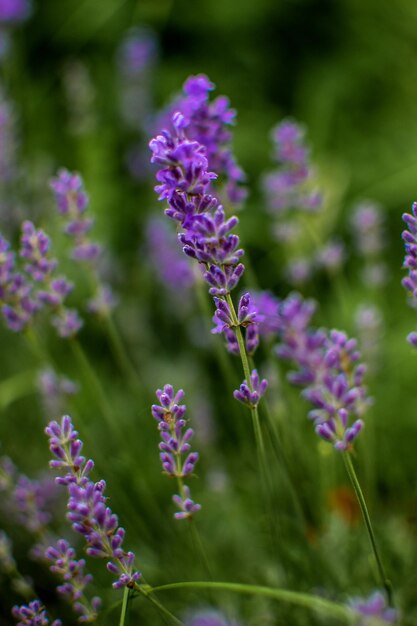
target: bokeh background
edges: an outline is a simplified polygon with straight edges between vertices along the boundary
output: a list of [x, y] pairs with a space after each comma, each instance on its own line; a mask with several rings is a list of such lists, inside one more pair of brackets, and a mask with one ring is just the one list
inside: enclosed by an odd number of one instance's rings
[[[417, 4], [406, 0], [239, 0], [189, 2], [185, 0], [38, 0], [25, 22], [4, 26], [9, 42], [1, 64], [1, 92], [11, 108], [12, 153], [16, 174], [1, 190], [1, 232], [17, 242], [21, 219], [31, 219], [53, 236], [55, 254], [63, 244], [48, 182], [60, 166], [80, 172], [89, 193], [97, 237], [108, 249], [106, 272], [120, 300], [114, 318], [139, 380], [135, 393], [115, 361], [100, 323], [88, 319], [79, 338], [103, 386], [123, 443], [116, 442], [104, 420], [95, 393], [65, 342], [58, 341], [45, 325], [40, 331], [44, 353], [35, 356], [22, 336], [1, 328], [0, 437], [2, 451], [33, 479], [47, 468], [48, 452], [42, 431], [49, 417], [36, 389], [37, 371], [52, 356], [60, 372], [79, 382], [81, 391], [61, 409], [72, 414], [86, 443], [86, 454], [96, 456], [98, 475], [106, 479], [113, 509], [117, 511], [143, 571], [152, 583], [204, 578], [206, 573], [194, 555], [186, 529], [172, 519], [172, 483], [161, 474], [157, 450], [158, 434], [149, 409], [155, 389], [168, 382], [184, 389], [201, 457], [193, 489], [204, 507], [197, 522], [217, 579], [282, 586], [315, 593], [343, 602], [349, 597], [369, 594], [376, 585], [365, 532], [339, 458], [328, 445], [318, 441], [305, 417], [308, 406], [285, 380], [285, 371], [271, 356], [272, 341], [260, 349], [259, 362], [272, 377], [273, 421], [281, 436], [289, 478], [283, 478], [278, 451], [271, 469], [275, 489], [268, 506], [261, 502], [250, 421], [230, 395], [241, 379], [239, 365], [224, 352], [221, 340], [210, 333], [210, 301], [189, 291], [179, 296], [160, 279], [149, 243], [149, 218], [163, 213], [153, 191], [153, 171], [148, 162], [147, 143], [157, 128], [158, 114], [180, 90], [187, 76], [205, 72], [238, 112], [233, 144], [237, 159], [247, 175], [249, 196], [239, 214], [241, 238], [251, 265], [244, 285], [285, 297], [295, 286], [284, 272], [285, 254], [274, 239], [260, 181], [273, 166], [271, 128], [288, 115], [304, 124], [321, 187], [327, 195], [325, 227], [318, 234], [345, 242], [343, 266], [334, 272], [319, 271], [296, 288], [319, 302], [316, 324], [358, 334], [357, 311], [361, 305], [377, 307], [379, 324], [372, 350], [368, 383], [374, 402], [367, 416], [367, 427], [357, 447], [357, 464], [406, 624], [416, 624], [416, 474], [417, 411], [415, 406], [417, 359], [404, 337], [415, 327], [415, 311], [409, 307], [401, 284], [403, 255], [401, 215], [416, 197], [417, 153]], [[167, 606], [180, 616], [205, 607], [215, 607], [242, 625], [335, 623], [330, 619], [261, 600], [188, 592], [164, 595]], [[382, 208], [384, 277], [377, 287], [363, 279], [364, 259], [358, 251], [352, 216], [357, 203], [371, 199]], [[20, 568], [33, 578], [37, 591], [56, 613], [74, 619], [54, 593], [52, 576], [26, 556], [33, 539], [5, 510], [0, 520], [13, 539]], [[124, 70], [123, 45], [133, 28], [145, 29], [155, 43], [149, 65], [139, 84]], [[135, 600], [130, 623], [165, 623], [152, 607]], [[10, 605], [20, 600], [6, 578], [0, 592], [0, 622], [8, 625]], [[79, 289], [72, 302], [81, 304], [88, 287], [82, 270], [62, 261]], [[118, 593], [108, 591], [103, 625], [118, 620]], [[98, 588], [111, 587], [102, 563], [91, 562]], [[63, 522], [65, 505], [56, 503], [56, 529]], [[306, 255], [315, 242], [299, 241]], [[294, 489], [301, 499], [301, 513], [294, 503]]]

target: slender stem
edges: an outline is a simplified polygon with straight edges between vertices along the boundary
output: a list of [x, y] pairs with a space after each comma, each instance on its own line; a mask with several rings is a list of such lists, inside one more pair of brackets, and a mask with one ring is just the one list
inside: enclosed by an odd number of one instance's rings
[[140, 585], [136, 583], [135, 585], [135, 589], [148, 600], [158, 608], [158, 610], [170, 618], [173, 622], [179, 626], [185, 626], [183, 622], [180, 620], [167, 609], [155, 598], [151, 594], [156, 590], [149, 588], [146, 590]]
[[393, 598], [392, 585], [386, 574], [382, 559], [377, 546], [374, 532], [364, 496], [358, 479], [349, 453], [344, 451], [343, 455], [345, 466], [357, 498], [367, 530], [372, 549], [374, 554], [382, 584], [386, 591], [389, 605], [393, 607]]
[[104, 318], [105, 329], [114, 355], [118, 363], [120, 368], [124, 373], [134, 391], [137, 392], [142, 385], [138, 374], [133, 365], [124, 345], [117, 327], [114, 322], [110, 314]]
[[192, 537], [195, 549], [200, 555], [205, 568], [210, 579], [213, 580], [213, 574], [206, 551], [203, 543], [197, 526], [193, 517], [189, 518], [189, 523]]
[[120, 434], [115, 424], [115, 420], [100, 381], [81, 345], [75, 337], [70, 342], [71, 347], [80, 367], [83, 369], [91, 387], [93, 389], [101, 409], [102, 413], [112, 432], [120, 439]]
[[130, 591], [128, 587], [125, 587], [124, 589], [122, 605], [120, 618], [119, 625], [120, 626], [124, 626], [126, 618], [127, 609], [129, 597], [129, 591]]
[[254, 585], [224, 582], [215, 582], [193, 581], [191, 582], [181, 582], [168, 584], [152, 588], [149, 593], [158, 592], [173, 589], [189, 588], [190, 589], [215, 589], [244, 594], [264, 596], [299, 606], [303, 606], [311, 610], [318, 610], [348, 623], [352, 621], [352, 613], [348, 608], [326, 599], [307, 594], [284, 589], [277, 589]]
[[[232, 299], [230, 293], [225, 296], [235, 325], [235, 329], [236, 337], [238, 342], [241, 361], [245, 378], [249, 388], [252, 390], [249, 362], [244, 341]], [[250, 407], [254, 431], [258, 452], [260, 456], [261, 463], [265, 464], [265, 452], [257, 407]]]

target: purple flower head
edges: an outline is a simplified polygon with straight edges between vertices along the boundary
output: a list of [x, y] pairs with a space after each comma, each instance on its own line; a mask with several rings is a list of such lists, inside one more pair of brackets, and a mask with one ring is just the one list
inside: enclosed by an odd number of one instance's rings
[[15, 24], [26, 20], [30, 16], [31, 10], [31, 4], [30, 0], [0, 0], [0, 23], [11, 24]]
[[162, 283], [166, 285], [174, 297], [182, 296], [187, 293], [194, 281], [193, 273], [190, 265], [190, 261], [183, 256], [175, 240], [175, 236], [168, 228], [169, 224], [167, 224], [158, 219], [152, 219], [148, 222], [147, 231], [147, 250], [152, 266]]
[[63, 276], [52, 279], [49, 283], [48, 290], [42, 289], [37, 292], [37, 297], [38, 301], [54, 308], [59, 308], [63, 303], [66, 298], [73, 289], [74, 285]]
[[250, 325], [263, 320], [263, 316], [259, 314], [255, 307], [253, 306], [250, 293], [246, 293], [240, 298], [237, 313], [237, 318], [233, 315], [231, 310], [227, 301], [221, 298], [214, 297], [214, 301], [216, 309], [213, 320], [216, 325], [212, 330], [212, 333], [224, 332], [228, 328], [233, 328], [239, 326], [246, 327]]
[[[184, 397], [184, 393], [182, 389], [175, 393], [171, 385], [165, 385], [163, 389], [158, 389], [156, 395], [160, 403], [159, 405], [152, 405], [151, 409], [153, 417], [157, 420], [162, 441], [159, 445], [161, 463], [165, 473], [180, 480], [193, 473], [199, 457], [198, 453], [191, 451], [191, 440], [194, 433], [192, 429], [187, 427], [187, 421], [184, 417], [186, 410], [186, 406], [180, 403]], [[189, 491], [186, 491], [187, 497], [174, 496], [174, 500], [182, 510], [182, 514], [174, 515], [178, 520], [187, 517], [201, 508], [189, 499]], [[182, 501], [181, 507], [178, 501]], [[189, 489], [184, 486], [184, 490]]]
[[267, 335], [274, 334], [279, 330], [280, 326], [279, 313], [278, 313], [280, 302], [278, 299], [269, 292], [264, 291], [262, 292], [251, 292], [251, 308], [257, 312], [257, 324], [259, 335]]
[[118, 63], [121, 73], [127, 78], [131, 79], [140, 78], [151, 69], [155, 62], [157, 55], [158, 46], [155, 34], [149, 28], [134, 28], [129, 30], [122, 43], [118, 52]]
[[352, 219], [352, 226], [354, 233], [356, 245], [359, 252], [364, 258], [372, 258], [378, 256], [384, 248], [382, 208], [377, 203], [370, 201], [364, 201], [355, 207]]
[[54, 192], [58, 210], [61, 214], [66, 216], [72, 220], [79, 218], [83, 215], [88, 205], [88, 197], [85, 191], [83, 182], [81, 176], [77, 173], [72, 173], [65, 169], [60, 169], [57, 176], [50, 181], [50, 186]]
[[[17, 626], [49, 626], [50, 622], [45, 608], [39, 600], [35, 600], [26, 605], [14, 606], [12, 610], [12, 615], [18, 622]], [[51, 624], [51, 626], [62, 626], [61, 620], [54, 620]]]
[[182, 496], [178, 495], [174, 495], [172, 498], [174, 502], [180, 510], [174, 514], [175, 519], [189, 519], [197, 512], [201, 509], [201, 505], [196, 503], [191, 499], [189, 487], [185, 486], [183, 487], [184, 493]]
[[329, 241], [316, 252], [315, 261], [318, 266], [332, 273], [340, 270], [345, 260], [346, 252], [344, 244], [338, 241]]
[[87, 310], [91, 313], [104, 317], [108, 317], [118, 304], [118, 298], [113, 292], [110, 286], [106, 284], [100, 284], [97, 289], [95, 296], [88, 301], [87, 306]]
[[48, 259], [48, 254], [50, 246], [50, 239], [41, 229], [36, 229], [32, 222], [26, 220], [22, 225], [22, 230], [20, 256], [28, 261], [25, 266], [25, 270], [36, 282], [44, 282], [56, 267], [57, 261], [53, 259]]
[[381, 592], [375, 591], [370, 597], [366, 599], [355, 598], [350, 601], [348, 606], [361, 616], [359, 626], [370, 626], [378, 624], [397, 624], [399, 619], [399, 613], [396, 609], [388, 607], [386, 601], [385, 597]]
[[83, 326], [83, 322], [78, 313], [75, 309], [62, 308], [57, 315], [53, 318], [52, 322], [61, 338], [71, 338], [75, 336], [81, 328]]
[[239, 263], [237, 266], [230, 265], [220, 266], [211, 264], [203, 274], [203, 276], [207, 283], [211, 286], [209, 290], [210, 295], [217, 296], [225, 296], [236, 287], [245, 269], [243, 264]]
[[107, 569], [118, 576], [118, 580], [112, 585], [117, 588], [124, 586], [134, 587], [141, 574], [134, 569], [134, 554], [123, 550], [122, 546], [125, 534], [124, 529], [118, 525], [118, 518], [107, 505], [107, 499], [104, 494], [106, 483], [102, 480], [95, 483], [88, 479], [94, 465], [92, 460], [86, 461], [85, 457], [81, 456], [82, 444], [69, 416], [63, 416], [61, 423], [51, 421], [45, 431], [49, 438], [50, 449], [55, 458], [49, 463], [52, 468], [63, 471], [64, 475], [56, 479], [58, 483], [67, 487], [69, 497], [67, 518], [72, 524], [73, 529], [84, 537], [87, 545], [86, 553], [92, 557], [108, 559]]
[[265, 379], [260, 380], [257, 370], [253, 370], [250, 376], [250, 383], [246, 380], [241, 384], [239, 390], [235, 390], [233, 394], [236, 400], [237, 400], [248, 406], [249, 408], [256, 407], [260, 399], [265, 393], [269, 382]]
[[[405, 249], [406, 255], [404, 261], [403, 267], [408, 270], [408, 275], [402, 280], [402, 284], [407, 290], [411, 296], [411, 303], [413, 307], [417, 306], [417, 201], [412, 204], [412, 214], [404, 213], [403, 218], [409, 228], [403, 231], [402, 236], [405, 243]], [[417, 347], [417, 336], [414, 331], [407, 336], [407, 340], [413, 347]]]
[[41, 371], [38, 377], [37, 385], [41, 395], [43, 404], [48, 412], [51, 414], [59, 414], [59, 409], [68, 399], [70, 397], [78, 393], [79, 389], [79, 385], [68, 378], [58, 376], [58, 375], [53, 369], [49, 368]]
[[275, 148], [275, 159], [278, 164], [278, 169], [264, 178], [264, 190], [267, 197], [269, 209], [272, 214], [279, 215], [283, 214], [290, 210], [307, 211], [316, 211], [322, 207], [322, 195], [313, 188], [314, 175], [309, 160], [309, 151], [305, 144], [304, 137], [304, 130], [297, 123], [290, 120], [285, 120], [274, 128], [272, 132]]
[[[204, 74], [189, 77], [185, 83], [183, 90], [184, 94], [177, 98], [169, 108], [171, 114], [175, 111], [181, 112], [184, 117], [188, 137], [204, 146], [209, 169], [217, 172], [224, 184], [228, 201], [234, 204], [240, 204], [246, 197], [247, 193], [243, 185], [246, 177], [243, 171], [238, 165], [232, 152], [231, 145], [232, 134], [229, 127], [235, 123], [236, 112], [230, 108], [228, 98], [221, 96], [210, 102], [209, 97], [215, 86]], [[165, 121], [166, 113], [159, 122], [159, 128], [167, 127]]]
[[290, 260], [286, 265], [285, 270], [286, 277], [289, 283], [295, 285], [301, 285], [310, 279], [312, 274], [313, 268], [313, 260], [305, 257], [301, 257]]
[[201, 610], [197, 612], [191, 613], [186, 617], [185, 622], [186, 626], [238, 626], [236, 621], [231, 622], [225, 618], [226, 617], [219, 612], [214, 610], [209, 609], [207, 610]]
[[79, 615], [78, 621], [82, 623], [88, 623], [96, 620], [98, 611], [101, 605], [101, 599], [98, 597], [94, 597], [91, 602], [84, 595], [85, 590], [93, 579], [92, 575], [84, 573], [85, 563], [84, 559], [77, 560], [75, 551], [65, 539], [59, 539], [55, 546], [48, 547], [45, 552], [45, 558], [52, 563], [50, 570], [62, 579], [62, 584], [57, 587], [57, 591], [65, 597], [72, 604], [75, 611]]

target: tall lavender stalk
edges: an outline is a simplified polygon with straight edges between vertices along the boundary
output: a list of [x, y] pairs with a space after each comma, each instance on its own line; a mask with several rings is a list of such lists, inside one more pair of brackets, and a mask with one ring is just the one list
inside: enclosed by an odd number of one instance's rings
[[[160, 167], [156, 177], [159, 184], [155, 187], [160, 200], [168, 202], [166, 215], [177, 222], [181, 229], [178, 236], [185, 254], [199, 262], [204, 280], [209, 284], [209, 294], [214, 297], [215, 311], [213, 332], [223, 333], [230, 352], [239, 352], [247, 386], [250, 392], [254, 392], [249, 363], [249, 354], [255, 350], [257, 345], [257, 313], [251, 305], [249, 293], [241, 297], [237, 311], [230, 293], [236, 288], [244, 271], [244, 266], [240, 261], [244, 252], [239, 246], [239, 237], [232, 232], [238, 223], [237, 216], [226, 219], [224, 210], [216, 198], [209, 193], [210, 184], [218, 176], [209, 170], [205, 146], [187, 136], [187, 130], [191, 121], [178, 112], [173, 115], [172, 121], [174, 133], [164, 130], [150, 142], [152, 161]], [[264, 449], [257, 404], [250, 405], [258, 452], [264, 459]], [[241, 330], [245, 329], [245, 338]]]

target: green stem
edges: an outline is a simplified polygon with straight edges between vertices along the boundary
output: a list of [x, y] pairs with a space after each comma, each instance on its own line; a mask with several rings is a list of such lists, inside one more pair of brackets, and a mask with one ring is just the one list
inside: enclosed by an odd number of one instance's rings
[[386, 591], [389, 605], [393, 607], [393, 600], [392, 585], [386, 574], [381, 556], [376, 543], [375, 536], [364, 496], [358, 479], [349, 453], [344, 451], [343, 455], [345, 466], [359, 504], [367, 530], [372, 549], [374, 554], [382, 585]]
[[[236, 337], [238, 342], [241, 361], [245, 378], [250, 389], [253, 390], [251, 385], [249, 361], [243, 337], [234, 306], [230, 293], [226, 294], [226, 300], [230, 310], [235, 328]], [[258, 452], [261, 464], [265, 464], [265, 452], [257, 407], [251, 407], [250, 411], [251, 413], [255, 437]]]
[[127, 609], [129, 597], [129, 591], [130, 591], [128, 587], [125, 587], [124, 589], [122, 605], [120, 618], [119, 625], [120, 626], [124, 626], [126, 618]]
[[195, 549], [200, 555], [203, 563], [208, 575], [211, 580], [213, 579], [213, 573], [211, 569], [208, 557], [205, 549], [197, 526], [194, 519], [189, 517], [189, 523], [192, 537]]
[[156, 598], [152, 597], [151, 593], [154, 593], [154, 589], [150, 588], [145, 591], [141, 586], [136, 583], [135, 585], [135, 589], [140, 592], [143, 596], [158, 608], [158, 610], [170, 618], [173, 622], [179, 626], [185, 626], [184, 623], [175, 616], [159, 602]]
[[168, 584], [152, 588], [149, 593], [158, 592], [173, 589], [180, 589], [184, 588], [195, 589], [215, 589], [244, 594], [267, 597], [299, 606], [302, 606], [311, 610], [318, 610], [348, 623], [352, 622], [352, 613], [348, 608], [323, 598], [313, 596], [308, 594], [282, 589], [275, 589], [267, 587], [237, 583], [193, 581], [191, 582], [181, 582]]
[[120, 434], [115, 425], [115, 421], [104, 391], [100, 381], [96, 373], [78, 340], [75, 338], [70, 341], [71, 347], [80, 367], [84, 372], [95, 394], [103, 415], [110, 429], [117, 437], [120, 442]]
[[120, 334], [111, 316], [109, 315], [104, 318], [104, 322], [107, 335], [114, 355], [118, 363], [120, 368], [125, 375], [133, 390], [137, 393], [142, 385], [139, 376], [134, 367], [128, 355], [125, 347], [120, 336]]

